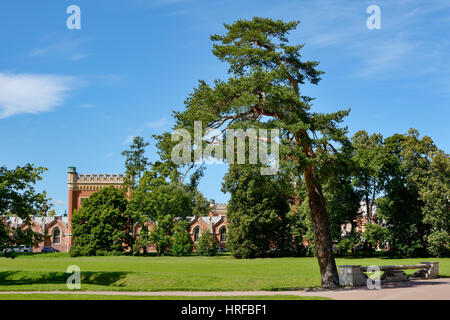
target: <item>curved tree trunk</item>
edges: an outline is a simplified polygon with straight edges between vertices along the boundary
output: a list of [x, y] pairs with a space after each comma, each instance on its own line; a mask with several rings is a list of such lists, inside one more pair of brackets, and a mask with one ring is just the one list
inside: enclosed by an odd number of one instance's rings
[[315, 248], [321, 274], [321, 280], [322, 286], [335, 286], [339, 284], [339, 279], [336, 265], [332, 249], [332, 244], [329, 221], [321, 186], [321, 185], [315, 182], [312, 165], [305, 168], [304, 174], [309, 198], [309, 205], [311, 213], [314, 232]]

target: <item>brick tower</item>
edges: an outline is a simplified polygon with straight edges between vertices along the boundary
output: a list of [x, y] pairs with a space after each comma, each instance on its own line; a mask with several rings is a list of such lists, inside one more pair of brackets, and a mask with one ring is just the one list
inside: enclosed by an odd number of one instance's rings
[[115, 174], [98, 174], [78, 174], [75, 167], [68, 167], [68, 232], [69, 240], [68, 242], [69, 250], [72, 243], [72, 233], [71, 220], [73, 211], [81, 207], [83, 200], [88, 198], [94, 193], [107, 186], [113, 186], [117, 188], [122, 188], [124, 181], [124, 176]]

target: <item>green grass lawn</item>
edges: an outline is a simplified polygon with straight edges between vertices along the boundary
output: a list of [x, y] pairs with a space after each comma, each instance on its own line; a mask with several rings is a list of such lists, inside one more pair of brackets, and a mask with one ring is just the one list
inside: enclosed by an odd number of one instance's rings
[[332, 300], [328, 298], [287, 295], [257, 296], [144, 296], [122, 295], [103, 295], [81, 294], [13, 294], [0, 294], [0, 300]]
[[[201, 290], [210, 291], [243, 290], [278, 290], [301, 289], [319, 286], [321, 281], [316, 258], [274, 258], [245, 260], [235, 259], [229, 256], [209, 257], [134, 257], [130, 256], [84, 257], [71, 258], [64, 254], [38, 254], [30, 256], [20, 256], [14, 259], [0, 258], [0, 291], [25, 291], [68, 290], [66, 286], [66, 280], [68, 276], [65, 272], [69, 265], [78, 265], [81, 269], [81, 290], [132, 291], [159, 291], [170, 290], [197, 291]], [[440, 261], [440, 276], [450, 276], [450, 258], [389, 259], [377, 258], [354, 259], [350, 258], [337, 258], [337, 264], [357, 264], [365, 266], [376, 265], [413, 264], [423, 261]]]

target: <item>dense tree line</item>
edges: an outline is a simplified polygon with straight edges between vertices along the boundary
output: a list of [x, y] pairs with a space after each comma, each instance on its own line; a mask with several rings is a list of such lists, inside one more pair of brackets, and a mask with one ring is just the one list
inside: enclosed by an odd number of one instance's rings
[[[443, 150], [439, 150], [429, 137], [421, 138], [416, 130], [412, 129], [407, 133], [394, 135], [384, 139], [381, 134], [369, 134], [364, 131], [357, 132], [351, 139], [351, 144], [345, 151], [341, 150], [347, 161], [323, 183], [323, 192], [329, 217], [331, 237], [338, 253], [350, 252], [357, 247], [362, 248], [362, 253], [371, 255], [377, 246], [386, 250], [386, 254], [399, 257], [425, 256], [429, 254], [436, 256], [449, 256], [450, 251], [449, 224], [449, 156]], [[223, 190], [231, 193], [228, 214], [231, 224], [230, 228], [229, 245], [234, 256], [248, 258], [274, 255], [278, 253], [293, 255], [314, 254], [314, 235], [308, 196], [304, 182], [291, 176], [280, 174], [276, 177], [261, 176], [257, 166], [237, 166], [231, 166], [225, 178]], [[356, 219], [361, 216], [361, 208], [368, 214], [364, 232], [357, 230]], [[351, 224], [351, 232], [343, 232], [342, 225]], [[280, 241], [280, 233], [285, 240]]]

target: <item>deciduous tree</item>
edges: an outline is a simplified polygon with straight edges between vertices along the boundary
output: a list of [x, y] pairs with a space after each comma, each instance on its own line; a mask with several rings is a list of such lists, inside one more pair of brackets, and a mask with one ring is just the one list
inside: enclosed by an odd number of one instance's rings
[[[36, 245], [42, 238], [30, 228], [32, 224], [31, 215], [37, 215], [49, 208], [48, 199], [45, 192], [37, 192], [33, 186], [42, 179], [42, 174], [48, 169], [41, 167], [36, 167], [31, 164], [27, 164], [23, 166], [18, 166], [14, 169], [10, 170], [3, 166], [0, 167], [0, 252], [6, 249], [6, 253], [10, 252], [11, 247], [19, 245]], [[7, 216], [16, 216], [22, 220], [22, 225], [18, 228], [8, 225]]]
[[132, 231], [133, 226], [131, 217], [126, 212], [127, 201], [125, 197], [125, 190], [110, 186], [102, 189], [92, 195], [84, 201], [82, 207], [74, 211], [72, 218], [72, 223], [73, 245], [71, 249], [72, 255], [100, 255], [124, 251], [130, 248], [133, 244]]

